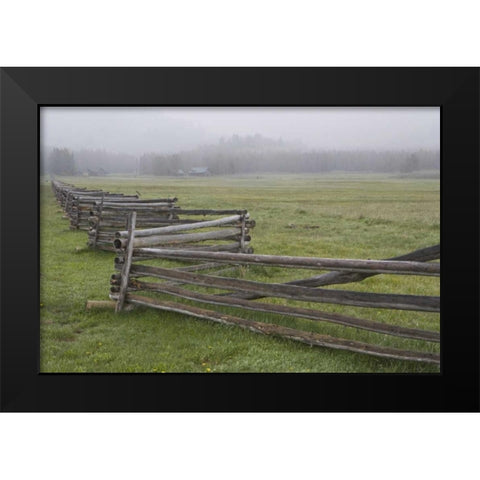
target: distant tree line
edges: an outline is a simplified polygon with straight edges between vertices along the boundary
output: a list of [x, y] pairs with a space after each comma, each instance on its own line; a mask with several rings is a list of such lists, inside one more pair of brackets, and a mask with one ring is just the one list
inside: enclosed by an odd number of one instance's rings
[[89, 171], [97, 171], [102, 169], [110, 173], [126, 173], [130, 174], [138, 170], [138, 161], [135, 156], [126, 154], [109, 152], [104, 150], [92, 150], [84, 149], [76, 151], [72, 151], [66, 148], [53, 148], [43, 147], [41, 150], [41, 170], [44, 175], [50, 173], [60, 175], [80, 175]]
[[402, 173], [409, 173], [420, 170], [439, 170], [439, 152], [433, 151], [422, 150], [415, 152], [390, 151], [386, 152], [368, 151], [323, 151], [301, 152], [297, 151], [241, 152], [232, 153], [218, 152], [211, 152], [206, 155], [202, 155], [197, 152], [185, 152], [180, 154], [170, 155], [146, 154], [140, 158], [140, 174], [149, 175], [175, 175], [181, 170], [187, 173], [190, 168], [197, 166], [206, 166], [213, 175], [247, 174], [265, 172], [294, 173], [326, 173], [336, 171], [357, 172]]
[[350, 150], [307, 150], [299, 144], [289, 143], [280, 139], [274, 140], [257, 135], [245, 136], [234, 135], [228, 139], [222, 138], [216, 145], [204, 145], [195, 149], [169, 154], [147, 153], [138, 158], [131, 155], [108, 152], [104, 150], [83, 150], [72, 152], [65, 148], [41, 149], [42, 172], [63, 175], [81, 174], [90, 170], [102, 169], [109, 173], [119, 173], [149, 175], [178, 175], [180, 171], [187, 172], [194, 167], [207, 167], [212, 175], [245, 174], [267, 172], [290, 173], [324, 173], [336, 171], [354, 172], [409, 173], [421, 170], [440, 170], [440, 156], [438, 150], [398, 151]]
[[75, 165], [73, 152], [72, 152], [65, 148], [54, 148], [50, 154], [49, 159], [49, 173], [54, 173], [60, 175], [75, 175]]

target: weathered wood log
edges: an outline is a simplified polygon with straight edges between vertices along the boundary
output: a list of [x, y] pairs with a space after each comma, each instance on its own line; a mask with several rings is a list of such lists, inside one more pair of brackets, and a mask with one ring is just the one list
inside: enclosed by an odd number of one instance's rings
[[[301, 286], [316, 287], [339, 284], [358, 282], [372, 276], [377, 275], [376, 273], [366, 273], [344, 272], [333, 271], [318, 276], [286, 282], [287, 285], [296, 285]], [[410, 252], [406, 254], [386, 259], [384, 260], [408, 261], [427, 262], [440, 259], [440, 245], [438, 244], [433, 246], [420, 249]], [[259, 295], [240, 293], [229, 294], [238, 298], [251, 299], [249, 300], [265, 298]]]
[[[164, 245], [184, 243], [205, 241], [208, 240], [231, 239], [239, 239], [240, 235], [239, 229], [232, 228], [234, 229], [225, 229], [206, 232], [184, 234], [164, 235], [160, 235], [145, 237], [135, 238], [133, 248], [139, 248], [145, 246]], [[121, 238], [116, 238], [113, 243], [113, 246], [118, 249], [127, 247], [127, 239]]]
[[136, 254], [147, 253], [155, 255], [159, 258], [163, 255], [168, 255], [172, 258], [188, 258], [194, 260], [211, 260], [220, 262], [249, 264], [295, 268], [352, 271], [366, 273], [440, 276], [440, 263], [426, 263], [406, 261], [365, 260], [349, 259], [339, 259], [308, 257], [279, 256], [267, 255], [247, 255], [218, 252], [195, 252], [187, 250], [177, 251], [170, 249], [142, 248], [136, 248]]
[[[189, 250], [202, 251], [222, 251], [239, 252], [241, 251], [240, 242], [236, 241], [238, 242], [226, 244], [202, 245], [193, 245], [189, 244], [188, 247]], [[254, 252], [254, 248], [248, 246], [251, 239], [248, 235], [248, 241], [245, 241], [245, 247], [242, 253], [246, 253], [250, 254]], [[179, 245], [177, 246], [168, 246], [171, 248], [183, 249], [185, 245]], [[171, 257], [171, 259], [181, 261], [190, 261], [187, 259], [180, 259]], [[155, 258], [154, 256], [149, 258]], [[167, 256], [163, 258], [168, 258]]]
[[[277, 336], [301, 342], [310, 345], [345, 350], [386, 358], [401, 360], [415, 361], [440, 364], [440, 354], [425, 352], [416, 352], [378, 346], [356, 341], [338, 338], [311, 332], [306, 332], [286, 327], [241, 318], [213, 311], [176, 303], [156, 300], [127, 293], [126, 301], [132, 304], [146, 306], [162, 310], [175, 312], [228, 325], [235, 325], [254, 332], [268, 335]], [[113, 294], [110, 298], [114, 299], [118, 296]]]
[[[223, 264], [205, 264], [201, 265], [198, 265], [186, 267], [182, 267], [175, 269], [181, 271], [202, 271], [215, 269], [226, 266]], [[118, 293], [120, 290], [119, 286], [121, 285], [121, 275], [113, 274], [110, 279], [111, 291], [113, 293]], [[143, 289], [135, 284], [136, 275], [131, 273], [127, 291], [137, 291]], [[216, 275], [228, 273], [236, 270], [239, 266], [232, 266], [232, 267], [215, 270]], [[171, 286], [183, 285], [183, 282], [173, 281], [162, 281], [161, 285], [166, 287]], [[157, 288], [161, 283], [155, 283], [151, 291], [162, 291]], [[148, 291], [148, 288], [144, 289]]]
[[[111, 216], [118, 216], [127, 214], [134, 210], [143, 215], [157, 215], [160, 213], [167, 215], [171, 213], [175, 213], [173, 207], [167, 206], [158, 206], [155, 204], [138, 206], [134, 204], [130, 204], [130, 207], [121, 205], [117, 206], [113, 206], [105, 205], [104, 209], [107, 214]], [[99, 206], [91, 207], [91, 211], [97, 212]]]
[[[237, 242], [225, 244], [218, 244], [206, 245], [202, 244], [198, 245], [188, 244], [189, 250], [200, 251], [217, 251], [240, 252], [240, 244], [238, 240]], [[250, 254], [254, 252], [253, 247], [248, 246], [250, 242], [250, 237], [248, 237], [249, 240], [245, 242], [246, 244], [245, 250], [241, 253], [246, 253]], [[189, 259], [177, 258], [172, 256], [171, 258], [167, 255], [161, 257], [161, 258], [187, 262], [191, 261]], [[151, 255], [147, 253], [135, 255], [135, 258], [158, 258], [154, 255]], [[186, 247], [182, 244], [177, 245], [172, 245], [168, 247], [171, 249], [175, 249], [182, 250]]]
[[[181, 271], [197, 271], [213, 269], [225, 266], [224, 264], [209, 262], [211, 263], [204, 263], [196, 265], [191, 265], [184, 267], [177, 267], [174, 269]], [[120, 280], [121, 275], [117, 274], [112, 274], [110, 279]], [[124, 262], [123, 258], [118, 258], [118, 257], [114, 259], [119, 261], [115, 261], [116, 264], [123, 264]]]
[[[203, 245], [189, 245], [189, 249], [194, 249], [200, 251], [222, 251], [239, 252], [241, 251], [240, 247], [239, 242], [234, 243], [225, 244]], [[136, 262], [156, 257], [145, 254], [146, 255], [133, 256], [131, 261]], [[246, 246], [243, 253], [250, 254], [254, 252], [253, 247]], [[114, 248], [115, 247], [110, 247], [112, 251], [120, 252], [119, 250]], [[172, 260], [183, 261], [188, 261], [188, 260], [172, 258]], [[184, 245], [179, 245], [177, 248], [181, 249]], [[115, 262], [117, 262], [117, 259], [122, 257], [116, 257]], [[168, 259], [168, 255], [162, 258]], [[120, 259], [118, 262], [123, 263]], [[249, 241], [245, 243], [248, 245]]]
[[[102, 195], [102, 199], [100, 204], [99, 206], [98, 219], [100, 223], [102, 216], [103, 205], [104, 201], [104, 195]], [[93, 248], [95, 248], [96, 247], [99, 234], [99, 229], [95, 229], [95, 234], [93, 238]]]
[[[433, 312], [439, 312], [440, 306], [440, 297], [374, 293], [324, 289], [280, 284], [267, 284], [255, 281], [180, 272], [164, 268], [142, 265], [132, 265], [130, 272], [137, 274], [171, 280], [176, 280], [186, 283], [229, 290], [237, 290], [275, 297], [286, 298], [294, 300], [364, 307]], [[249, 257], [242, 254], [241, 256]]]
[[133, 245], [135, 234], [136, 211], [129, 216], [129, 245], [126, 253], [125, 262], [122, 269], [121, 277], [121, 284], [119, 296], [115, 311], [118, 312], [122, 310], [128, 286], [130, 270], [132, 262]]
[[[205, 245], [205, 244], [196, 245], [189, 243], [188, 246], [189, 250], [200, 251], [224, 251], [233, 252], [240, 251], [240, 242], [238, 240], [234, 243]], [[169, 248], [172, 249], [182, 250], [185, 248], [185, 244], [179, 244], [177, 245], [169, 245]], [[170, 259], [180, 261], [186, 262], [190, 262], [190, 260], [181, 258], [171, 257]], [[253, 247], [246, 247], [244, 253], [253, 253]], [[156, 258], [155, 256], [151, 256], [148, 254], [140, 254], [146, 256], [143, 258]], [[166, 256], [161, 258], [169, 259], [170, 257]], [[248, 245], [250, 241], [246, 241], [246, 245]], [[247, 238], [250, 240], [250, 237]]]
[[222, 210], [206, 209], [186, 209], [180, 208], [174, 212], [178, 214], [191, 215], [244, 215], [249, 212], [246, 210], [242, 210], [226, 209]]
[[[154, 227], [158, 224], [172, 225], [177, 224], [198, 223], [198, 219], [189, 219], [169, 218], [164, 212], [160, 212], [160, 214], [156, 214], [153, 211], [152, 214], [147, 215], [143, 215], [137, 211], [137, 218], [143, 220], [142, 229], [145, 222], [151, 222]], [[110, 223], [114, 225], [118, 222], [122, 221], [121, 222], [125, 223], [125, 218], [128, 213], [120, 213], [115, 217], [111, 216], [106, 218], [102, 218], [102, 227]], [[89, 221], [93, 223], [97, 222], [97, 212], [90, 211]]]
[[179, 208], [168, 202], [154, 202], [150, 203], [132, 202], [112, 202], [108, 200], [104, 204], [105, 210], [118, 209], [120, 208], [124, 210], [141, 210], [157, 209], [162, 209], [169, 210], [167, 209], [175, 210]]
[[[125, 196], [117, 198], [113, 198], [112, 201], [108, 200], [109, 203], [121, 204], [124, 203], [139, 205], [146, 204], [153, 204], [157, 203], [166, 204], [172, 204], [177, 202], [178, 198], [175, 197], [171, 198], [167, 198], [141, 199], [136, 195], [129, 196]], [[98, 198], [94, 200], [98, 203]]]
[[420, 340], [436, 342], [440, 342], [440, 336], [438, 332], [409, 328], [372, 321], [338, 314], [303, 308], [256, 302], [240, 299], [215, 295], [198, 293], [193, 291], [159, 283], [147, 282], [136, 280], [131, 280], [129, 284], [137, 290], [142, 290], [159, 292], [168, 294], [190, 300], [198, 301], [211, 304], [227, 306], [260, 312], [272, 313], [285, 315], [317, 321], [323, 321], [366, 330], [378, 333]]
[[241, 250], [244, 251], [245, 249], [246, 234], [248, 230], [246, 227], [245, 222], [245, 217], [247, 216], [243, 216], [241, 219], [241, 227], [240, 246]]
[[[120, 290], [121, 280], [115, 278], [111, 278], [110, 283], [111, 287], [110, 290], [111, 293], [119, 293]], [[133, 273], [130, 277], [130, 280], [127, 292], [136, 291], [142, 290], [135, 282], [136, 277]], [[164, 281], [160, 284], [165, 287], [172, 286], [184, 285], [184, 282], [170, 281]], [[234, 271], [239, 267], [232, 267], [226, 268], [219, 270], [214, 271], [217, 274], [221, 274], [228, 273]], [[152, 291], [162, 291], [157, 289], [158, 290], [153, 289]], [[147, 291], [148, 291], [148, 287], [143, 290]], [[158, 283], [154, 285], [158, 285]]]
[[[114, 232], [119, 230], [125, 228], [127, 214], [125, 213], [118, 216], [111, 217], [104, 214], [102, 215], [101, 228], [112, 228]], [[145, 217], [137, 214], [138, 221], [143, 228], [149, 228], [150, 225], [157, 226], [160, 224], [170, 225], [174, 219], [169, 218], [169, 216], [161, 214], [153, 216], [149, 216]], [[88, 223], [92, 225], [96, 225], [98, 223], [97, 216], [90, 216], [88, 219]]]
[[224, 265], [225, 264], [209, 262], [211, 263], [205, 263], [201, 264], [182, 267], [176, 267], [175, 270], [182, 271], [188, 271], [190, 272], [195, 271], [199, 271], [213, 269], [221, 267], [224, 267]]
[[[135, 236], [136, 238], [148, 236], [161, 235], [169, 233], [199, 229], [203, 228], [220, 226], [225, 224], [229, 224], [241, 220], [243, 216], [235, 215], [214, 220], [204, 221], [193, 223], [176, 225], [147, 229], [137, 229]], [[128, 235], [128, 231], [120, 231], [115, 234], [115, 238], [123, 238]]]
[[[136, 211], [139, 218], [153, 218], [151, 219], [160, 218], [173, 218], [177, 217], [171, 209], [159, 208], [154, 208], [142, 210], [136, 209], [127, 209], [123, 207], [119, 209], [110, 209], [106, 208], [103, 210], [104, 216], [106, 220], [117, 220], [119, 219], [124, 220], [125, 216], [132, 211]], [[95, 216], [97, 213], [97, 209], [94, 212]]]
[[[87, 300], [85, 307], [86, 310], [107, 309], [115, 310], [116, 304], [117, 303], [111, 300], [104, 301], [94, 300]], [[132, 309], [130, 305], [125, 305], [124, 308], [126, 310], [130, 310]]]
[[99, 199], [102, 195], [102, 194], [107, 196], [109, 198], [123, 198], [123, 195], [122, 197], [100, 190], [96, 191], [74, 192], [70, 193], [74, 198], [80, 201], [87, 202], [87, 201], [91, 201], [93, 202], [99, 200]]

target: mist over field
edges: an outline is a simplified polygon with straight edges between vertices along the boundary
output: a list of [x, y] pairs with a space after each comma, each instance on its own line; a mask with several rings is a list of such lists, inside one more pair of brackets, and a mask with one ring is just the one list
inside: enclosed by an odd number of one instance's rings
[[212, 175], [265, 172], [300, 173], [339, 171], [368, 171], [408, 173], [418, 170], [439, 169], [440, 113], [437, 107], [368, 107], [134, 107], [41, 107], [41, 165], [43, 173], [70, 174], [123, 173], [127, 174], [176, 175], [204, 172]]

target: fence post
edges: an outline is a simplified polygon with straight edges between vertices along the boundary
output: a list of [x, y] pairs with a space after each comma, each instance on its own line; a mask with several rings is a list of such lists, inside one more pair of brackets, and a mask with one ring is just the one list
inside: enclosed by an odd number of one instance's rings
[[123, 308], [124, 303], [129, 281], [129, 276], [132, 259], [134, 238], [135, 234], [136, 213], [134, 210], [129, 217], [128, 239], [128, 243], [125, 250], [125, 258], [124, 263], [121, 274], [121, 283], [119, 295], [115, 310], [116, 312], [120, 312]]
[[64, 210], [68, 216], [69, 214], [69, 206], [70, 200], [73, 196], [73, 193], [71, 191], [67, 193], [64, 209]]
[[98, 214], [97, 218], [97, 222], [93, 243], [93, 248], [96, 248], [96, 245], [98, 237], [101, 222], [103, 209], [104, 197], [104, 193], [102, 193], [102, 196]]
[[245, 253], [245, 226], [246, 222], [245, 218], [245, 214], [242, 215], [241, 224], [241, 232], [240, 245], [240, 249], [242, 253]]

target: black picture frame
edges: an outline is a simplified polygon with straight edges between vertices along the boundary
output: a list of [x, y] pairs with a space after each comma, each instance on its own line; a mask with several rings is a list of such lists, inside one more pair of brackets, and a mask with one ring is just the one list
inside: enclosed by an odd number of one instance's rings
[[[190, 412], [255, 411], [314, 412], [321, 411], [394, 412], [479, 411], [479, 283], [478, 279], [479, 217], [479, 68], [45, 68], [1, 68], [1, 123], [1, 407], [3, 411], [181, 411]], [[181, 106], [441, 106], [441, 374], [192, 374], [39, 374], [39, 321], [39, 109], [46, 105], [53, 106]]]

